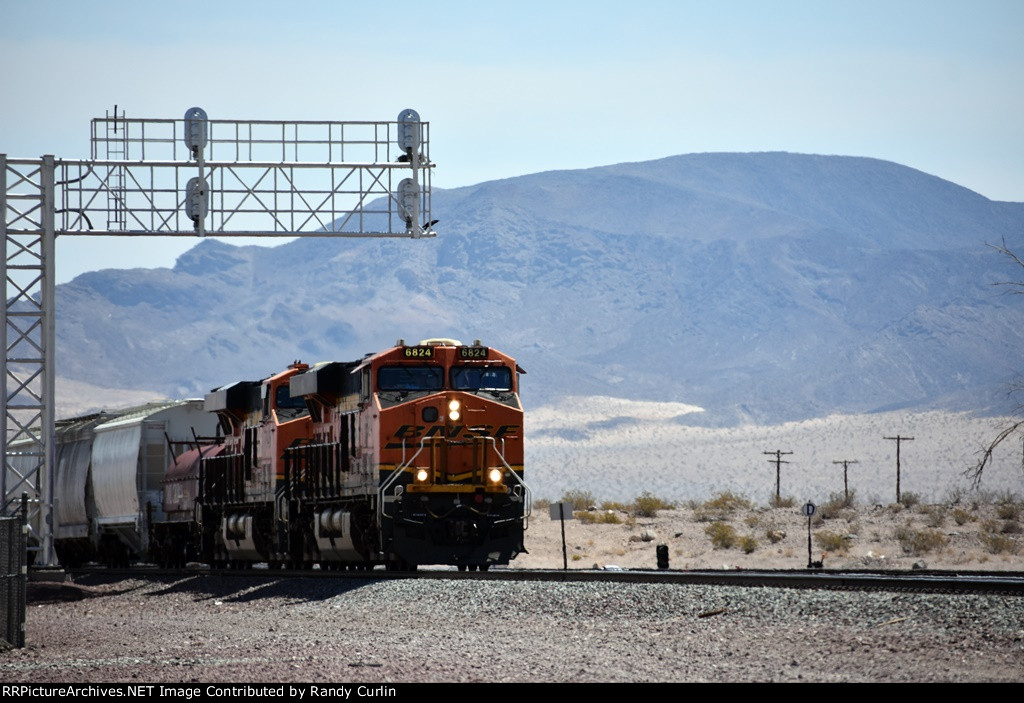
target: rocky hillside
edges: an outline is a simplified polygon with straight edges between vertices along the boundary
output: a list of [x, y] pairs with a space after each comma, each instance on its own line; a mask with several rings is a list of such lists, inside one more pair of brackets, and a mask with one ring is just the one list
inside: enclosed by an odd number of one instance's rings
[[198, 394], [227, 381], [265, 376], [294, 360], [352, 359], [395, 342], [439, 335], [480, 340], [514, 354], [529, 374], [523, 379], [527, 404], [535, 405], [571, 395], [684, 402], [705, 408], [686, 422], [726, 425], [744, 421], [766, 423], [893, 408], [1006, 409], [1004, 386], [1023, 367], [1024, 305], [991, 284], [1024, 275], [985, 243], [1024, 247], [1024, 204], [994, 202], [959, 186], [896, 164], [863, 158], [760, 153], [690, 155], [576, 171], [547, 172], [434, 193], [437, 239], [416, 241], [307, 238], [273, 248], [239, 247], [212, 239], [201, 242], [168, 270], [110, 270], [86, 274], [58, 288], [58, 376], [101, 386], [150, 389], [174, 396]]

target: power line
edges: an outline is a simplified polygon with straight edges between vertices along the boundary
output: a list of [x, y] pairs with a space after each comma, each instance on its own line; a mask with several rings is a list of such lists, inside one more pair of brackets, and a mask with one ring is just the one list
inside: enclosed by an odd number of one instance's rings
[[850, 464], [859, 463], [858, 460], [834, 460], [832, 464], [842, 464], [844, 468], [844, 494], [845, 502], [849, 503], [848, 474], [848, 465]]
[[775, 463], [776, 467], [776, 500], [777, 504], [781, 500], [780, 489], [780, 483], [781, 463], [791, 463], [781, 459], [781, 455], [790, 455], [794, 453], [792, 451], [784, 452], [780, 450], [775, 450], [774, 452], [768, 451], [762, 453], [770, 456], [775, 455], [775, 460], [769, 460], [769, 463]]
[[894, 437], [883, 437], [884, 439], [896, 441], [897, 445], [896, 462], [896, 502], [901, 503], [900, 480], [901, 475], [900, 454], [900, 450], [902, 441], [913, 441], [915, 437], [905, 437], [898, 435]]

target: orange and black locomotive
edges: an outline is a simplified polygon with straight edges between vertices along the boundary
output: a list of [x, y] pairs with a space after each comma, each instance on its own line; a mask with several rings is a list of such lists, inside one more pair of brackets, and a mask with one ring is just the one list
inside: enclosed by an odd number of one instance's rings
[[224, 436], [224, 448], [201, 459], [196, 510], [201, 557], [215, 566], [242, 566], [264, 561], [273, 566], [370, 569], [379, 563], [395, 569], [410, 569], [422, 564], [444, 564], [479, 570], [506, 564], [523, 550], [531, 497], [523, 475], [523, 411], [519, 396], [520, 368], [512, 358], [477, 341], [468, 346], [452, 339], [430, 339], [411, 346], [400, 340], [395, 347], [357, 361], [291, 365], [287, 370], [258, 382], [242, 382], [216, 389], [205, 397], [206, 409], [217, 413]]

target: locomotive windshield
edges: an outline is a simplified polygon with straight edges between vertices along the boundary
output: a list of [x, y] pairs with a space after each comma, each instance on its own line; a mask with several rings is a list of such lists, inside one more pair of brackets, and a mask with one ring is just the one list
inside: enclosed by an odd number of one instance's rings
[[290, 393], [290, 387], [288, 384], [278, 385], [275, 391], [274, 404], [279, 420], [284, 421], [289, 421], [304, 416], [308, 414], [308, 410], [303, 397], [292, 397]]
[[290, 385], [280, 385], [276, 390], [276, 396], [275, 401], [277, 410], [287, 409], [298, 410], [306, 410], [305, 400], [301, 397], [292, 397], [290, 393]]
[[443, 389], [444, 379], [443, 368], [438, 366], [417, 366], [404, 365], [400, 366], [386, 366], [379, 368], [377, 376], [377, 391], [435, 391]]
[[508, 391], [512, 390], [512, 379], [511, 370], [504, 366], [452, 366], [450, 373], [450, 381], [452, 390], [463, 390]]

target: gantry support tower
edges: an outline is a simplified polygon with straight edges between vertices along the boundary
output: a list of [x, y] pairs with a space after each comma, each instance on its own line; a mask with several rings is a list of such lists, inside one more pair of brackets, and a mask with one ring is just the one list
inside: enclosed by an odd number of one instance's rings
[[5, 466], [0, 475], [1, 510], [8, 513], [25, 492], [29, 497], [32, 540], [39, 552], [36, 563], [56, 564], [54, 548], [55, 416], [55, 242], [58, 236], [102, 235], [204, 237], [432, 237], [429, 126], [413, 109], [403, 110], [394, 122], [239, 121], [209, 119], [201, 108], [189, 108], [182, 119], [129, 119], [115, 113], [91, 121], [91, 159], [13, 158], [0, 153], [0, 236], [4, 248], [0, 271], [6, 287], [1, 331], [5, 355], [0, 392], [0, 442]]

